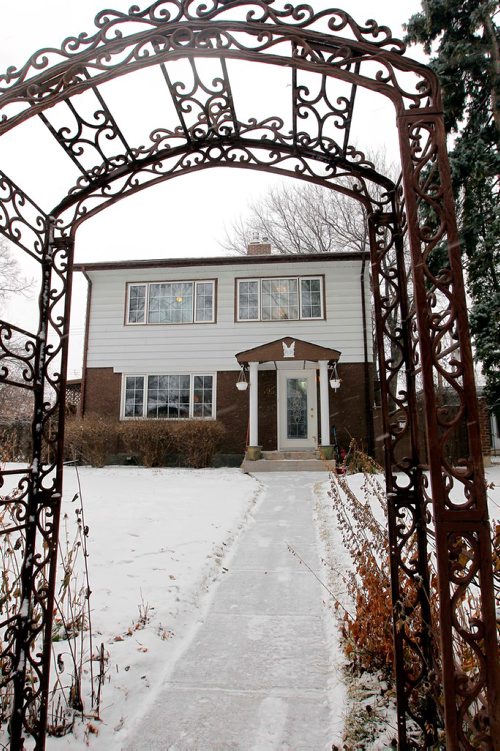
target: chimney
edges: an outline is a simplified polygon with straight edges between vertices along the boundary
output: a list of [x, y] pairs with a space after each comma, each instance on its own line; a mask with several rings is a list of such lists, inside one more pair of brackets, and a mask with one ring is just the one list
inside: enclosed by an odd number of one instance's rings
[[247, 255], [251, 256], [266, 255], [271, 255], [271, 244], [266, 236], [265, 238], [259, 239], [255, 239], [250, 242], [247, 247]]

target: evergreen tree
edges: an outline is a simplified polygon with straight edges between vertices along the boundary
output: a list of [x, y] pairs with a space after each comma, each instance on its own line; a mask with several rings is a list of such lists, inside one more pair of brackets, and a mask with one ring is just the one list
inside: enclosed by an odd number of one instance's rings
[[491, 408], [500, 408], [500, 224], [499, 201], [500, 77], [499, 31], [497, 23], [500, 14], [496, 0], [423, 0], [421, 12], [412, 16], [406, 26], [406, 42], [423, 44], [426, 53], [432, 55], [431, 64], [442, 84], [446, 130], [452, 135], [450, 157], [469, 295], [471, 300], [470, 323], [477, 356], [482, 364], [486, 382], [486, 394]]

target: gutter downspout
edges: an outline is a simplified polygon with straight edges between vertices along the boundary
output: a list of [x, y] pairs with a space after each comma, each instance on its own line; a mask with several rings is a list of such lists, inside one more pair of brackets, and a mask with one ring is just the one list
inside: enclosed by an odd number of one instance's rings
[[368, 440], [367, 453], [373, 457], [374, 447], [373, 413], [371, 399], [370, 380], [370, 373], [368, 359], [367, 325], [366, 316], [365, 281], [365, 271], [367, 254], [364, 252], [362, 260], [360, 279], [361, 302], [363, 325], [364, 370], [364, 390], [365, 414], [367, 421], [367, 436]]
[[80, 402], [78, 412], [78, 417], [83, 417], [85, 410], [86, 375], [87, 365], [88, 345], [89, 337], [90, 313], [92, 290], [92, 282], [84, 267], [81, 270], [84, 277], [87, 281], [88, 285], [87, 297], [86, 314], [84, 340], [83, 351], [82, 376]]

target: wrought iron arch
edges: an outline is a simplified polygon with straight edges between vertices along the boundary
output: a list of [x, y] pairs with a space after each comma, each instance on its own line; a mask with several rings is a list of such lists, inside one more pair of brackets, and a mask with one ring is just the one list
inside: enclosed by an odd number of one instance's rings
[[[33, 393], [33, 461], [17, 473], [19, 490], [10, 527], [23, 534], [22, 606], [3, 621], [4, 682], [14, 684], [10, 748], [22, 748], [23, 735], [33, 735], [38, 749], [44, 748], [57, 539], [62, 481], [62, 443], [74, 234], [83, 221], [128, 195], [181, 174], [221, 166], [270, 171], [325, 185], [361, 201], [368, 212], [383, 409], [400, 748], [426, 748], [435, 743], [440, 718], [444, 716], [448, 748], [496, 748], [500, 737], [498, 702], [499, 690], [490, 542], [477, 409], [461, 267], [437, 80], [430, 70], [406, 57], [404, 44], [372, 20], [361, 27], [343, 10], [314, 11], [310, 6], [282, 4], [277, 0], [159, 0], [145, 10], [104, 11], [96, 16], [96, 33], [67, 39], [59, 50], [40, 50], [23, 67], [0, 76], [0, 135], [37, 116], [81, 175], [52, 210], [43, 210], [9, 176], [0, 172], [0, 231], [39, 262], [42, 277], [37, 333], [26, 332], [6, 322], [0, 322], [0, 380]], [[104, 98], [101, 86], [127, 73], [159, 66], [178, 118], [175, 124], [152, 132], [147, 145], [130, 146]], [[397, 117], [403, 177], [397, 186], [380, 173], [349, 140], [356, 92], [362, 86], [391, 100]], [[227, 63], [231, 59], [290, 68], [292, 79], [291, 122], [275, 115], [259, 122], [237, 118]], [[432, 621], [428, 564], [431, 508], [436, 542], [440, 606], [437, 624]], [[416, 378], [421, 376], [431, 484], [423, 473], [418, 431]], [[459, 463], [448, 460], [446, 444], [459, 422], [467, 427], [469, 454]], [[171, 78], [168, 64], [182, 58], [190, 61], [194, 85], [185, 89]], [[453, 393], [457, 406], [450, 416], [437, 401], [433, 380], [436, 372]], [[465, 624], [459, 618], [460, 599], [473, 590], [478, 599], [477, 621]], [[196, 61], [207, 57], [219, 61], [221, 75], [207, 83]], [[347, 97], [332, 102], [327, 89], [331, 78], [350, 86]], [[449, 265], [436, 273], [431, 262], [437, 246], [446, 245]], [[97, 108], [91, 119], [80, 110], [78, 95], [94, 96]], [[56, 125], [51, 117], [57, 104], [67, 109], [64, 126]], [[24, 353], [13, 352], [8, 343], [16, 333], [25, 339]], [[314, 93], [299, 76], [314, 73], [320, 83]], [[404, 252], [404, 235], [408, 236], [412, 263]], [[409, 276], [415, 300], [406, 295]], [[28, 684], [27, 667], [35, 676]]]

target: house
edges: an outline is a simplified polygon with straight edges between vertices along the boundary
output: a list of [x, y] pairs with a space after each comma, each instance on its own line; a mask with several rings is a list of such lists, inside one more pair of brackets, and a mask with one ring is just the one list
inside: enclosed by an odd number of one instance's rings
[[373, 361], [367, 257], [361, 253], [293, 255], [272, 255], [269, 243], [254, 242], [243, 256], [92, 263], [77, 265], [89, 284], [81, 406], [82, 415], [98, 414], [120, 420], [154, 419], [175, 420], [192, 419], [221, 421], [226, 429], [224, 453], [242, 455], [247, 446], [273, 450], [311, 449], [332, 444], [335, 433], [341, 446], [348, 446], [352, 436], [369, 449], [373, 446]]

